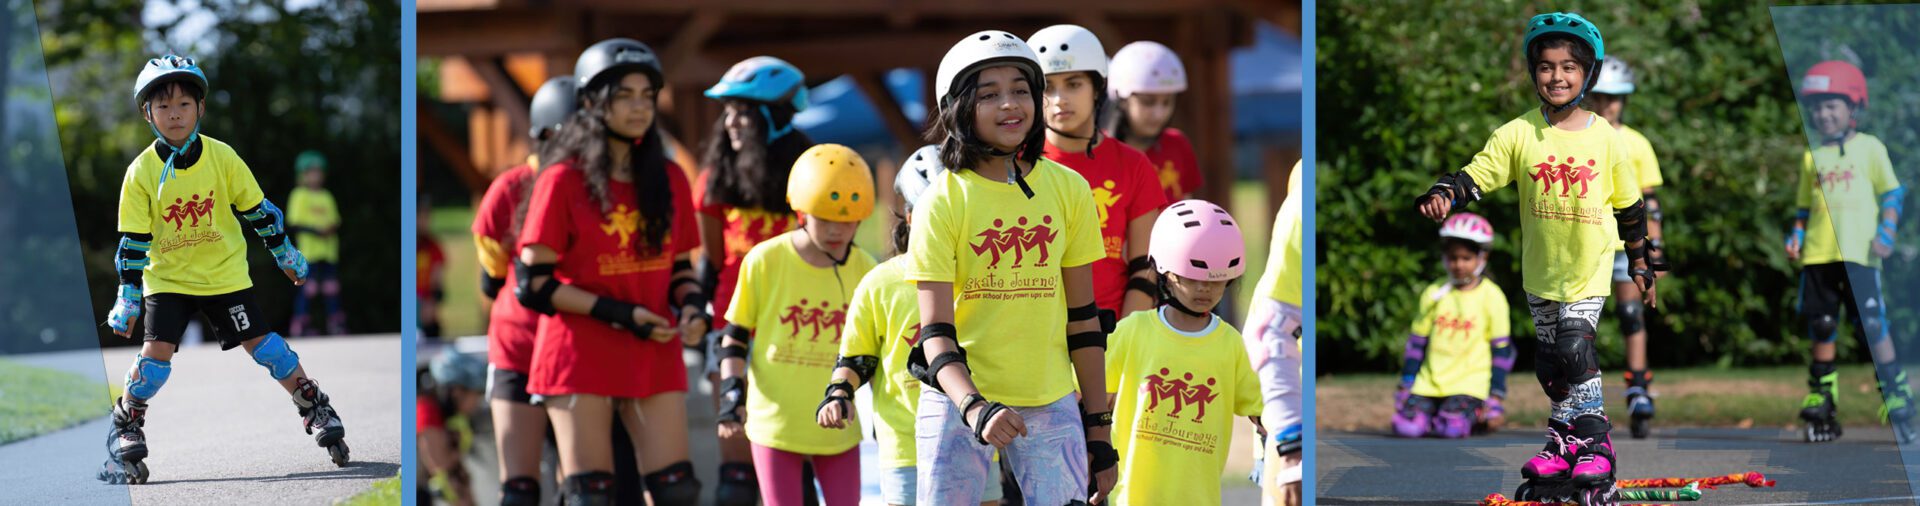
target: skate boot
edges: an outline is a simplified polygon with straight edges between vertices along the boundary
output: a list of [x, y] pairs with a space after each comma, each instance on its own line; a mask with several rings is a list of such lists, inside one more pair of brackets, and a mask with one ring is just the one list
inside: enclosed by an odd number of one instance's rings
[[344, 440], [345, 428], [337, 413], [331, 405], [328, 396], [320, 391], [314, 381], [306, 378], [300, 378], [293, 399], [303, 420], [303, 427], [309, 435], [313, 435], [318, 445], [327, 449], [333, 462], [339, 467], [346, 467], [349, 461], [349, 448]]
[[1654, 416], [1655, 410], [1654, 401], [1649, 391], [1652, 376], [1650, 371], [1626, 372], [1627, 380], [1626, 398], [1630, 415], [1630, 435], [1636, 439], [1644, 439], [1650, 435], [1650, 421]]
[[1572, 455], [1569, 437], [1571, 433], [1569, 426], [1556, 420], [1549, 420], [1546, 437], [1548, 442], [1541, 451], [1522, 466], [1522, 477], [1528, 480], [1553, 479], [1565, 479], [1569, 476], [1571, 465], [1568, 460]]
[[110, 432], [107, 442], [108, 456], [97, 478], [111, 484], [144, 484], [148, 481], [149, 471], [143, 461], [148, 455], [143, 429], [146, 403], [124, 397], [115, 401], [112, 411]]
[[1558, 459], [1560, 465], [1570, 465], [1559, 474], [1531, 476], [1516, 492], [1516, 499], [1556, 503], [1574, 503], [1582, 505], [1614, 505], [1618, 500], [1614, 479], [1614, 458], [1609, 433], [1612, 425], [1603, 415], [1584, 415], [1576, 418], [1570, 426], [1561, 430], [1559, 446], [1571, 454], [1547, 459], [1537, 456], [1535, 461], [1529, 461], [1529, 468], [1537, 461]]
[[1837, 406], [1837, 372], [1831, 372], [1809, 380], [1810, 393], [1804, 398], [1800, 412], [1800, 418], [1805, 422], [1804, 439], [1808, 442], [1827, 442], [1839, 439], [1843, 432], [1836, 416]]
[[1911, 390], [1908, 383], [1906, 374], [1900, 370], [1897, 364], [1891, 364], [1884, 366], [1876, 366], [1880, 380], [1879, 385], [1883, 398], [1883, 405], [1879, 412], [1882, 422], [1893, 426], [1898, 444], [1914, 443], [1920, 437], [1920, 433], [1915, 427], [1916, 408]]

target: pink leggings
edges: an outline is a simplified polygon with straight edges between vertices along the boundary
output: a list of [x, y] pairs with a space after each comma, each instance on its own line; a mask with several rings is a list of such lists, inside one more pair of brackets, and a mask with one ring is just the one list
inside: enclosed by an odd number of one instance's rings
[[855, 447], [837, 455], [809, 455], [783, 451], [755, 443], [751, 445], [752, 455], [763, 504], [767, 506], [799, 506], [803, 503], [801, 479], [803, 461], [811, 460], [826, 506], [857, 505], [860, 499], [860, 467], [859, 448]]

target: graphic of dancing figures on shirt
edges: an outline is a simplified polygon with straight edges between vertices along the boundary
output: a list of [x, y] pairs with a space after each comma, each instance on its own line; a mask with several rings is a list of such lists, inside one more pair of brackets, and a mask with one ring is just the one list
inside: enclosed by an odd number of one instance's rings
[[1178, 418], [1181, 411], [1190, 405], [1195, 406], [1194, 422], [1203, 422], [1206, 412], [1205, 406], [1218, 398], [1219, 394], [1214, 390], [1217, 380], [1211, 377], [1207, 378], [1204, 384], [1196, 382], [1192, 373], [1184, 373], [1180, 379], [1167, 379], [1172, 376], [1169, 368], [1161, 368], [1158, 375], [1148, 375], [1142, 388], [1149, 400], [1148, 413], [1154, 412], [1163, 399], [1171, 399], [1174, 407], [1167, 415]]

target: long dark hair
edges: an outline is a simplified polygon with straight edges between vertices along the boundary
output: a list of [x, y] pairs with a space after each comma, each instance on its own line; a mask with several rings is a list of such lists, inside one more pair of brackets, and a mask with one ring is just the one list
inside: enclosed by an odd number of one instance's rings
[[[614, 165], [607, 144], [612, 132], [602, 118], [608, 109], [613, 89], [623, 76], [595, 80], [598, 86], [581, 91], [581, 108], [573, 114], [538, 156], [544, 165], [570, 159], [585, 177], [590, 195], [603, 212], [612, 211], [615, 198], [608, 193]], [[645, 255], [657, 254], [664, 247], [674, 212], [664, 145], [656, 124], [649, 127], [632, 148], [626, 161], [631, 171], [641, 223], [641, 240], [634, 245], [637, 251]]]
[[[937, 116], [923, 136], [925, 141], [941, 145], [941, 162], [951, 170], [972, 170], [992, 157], [993, 148], [980, 139], [974, 130], [975, 110], [978, 104], [975, 94], [978, 88], [979, 70], [975, 72], [949, 92], [954, 98], [938, 111]], [[1036, 117], [1043, 114], [1043, 95], [1045, 79], [1022, 71], [1029, 84], [1030, 95], [1034, 102], [1034, 118], [1027, 119], [1031, 126], [1027, 136], [1014, 155], [1017, 159], [1030, 165], [1040, 158], [1044, 144], [1044, 120]]]
[[780, 214], [788, 214], [793, 211], [785, 198], [788, 179], [793, 163], [814, 143], [802, 132], [796, 129], [769, 144], [765, 140], [769, 127], [760, 111], [767, 110], [777, 124], [790, 124], [794, 113], [788, 107], [766, 106], [744, 101], [749, 110], [743, 113], [748, 125], [745, 133], [748, 140], [738, 152], [734, 150], [728, 137], [724, 116], [715, 122], [704, 148], [702, 163], [710, 172], [706, 190], [707, 200], [736, 208], [757, 209]]

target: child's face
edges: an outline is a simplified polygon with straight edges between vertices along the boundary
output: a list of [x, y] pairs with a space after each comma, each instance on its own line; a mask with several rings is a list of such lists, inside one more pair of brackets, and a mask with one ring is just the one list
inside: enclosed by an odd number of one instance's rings
[[1129, 131], [1144, 136], [1156, 135], [1167, 126], [1173, 113], [1175, 94], [1148, 94], [1142, 93], [1133, 95], [1121, 101], [1121, 107], [1125, 108], [1129, 124]]
[[752, 133], [751, 118], [747, 115], [756, 113], [755, 108], [744, 102], [734, 101], [727, 101], [722, 112], [722, 123], [732, 150], [737, 153], [743, 149]]
[[976, 78], [974, 121], [974, 129], [985, 143], [1003, 152], [1015, 150], [1020, 146], [1034, 126], [1031, 120], [1034, 115], [1031, 86], [1024, 73], [1012, 66], [995, 66], [980, 71]]
[[1573, 56], [1571, 48], [1565, 46], [1544, 49], [1539, 60], [1533, 69], [1537, 92], [1555, 106], [1565, 105], [1575, 99], [1581, 91], [1586, 81], [1587, 71]]
[[315, 168], [304, 171], [301, 175], [301, 181], [304, 186], [317, 188], [324, 184], [325, 174], [323, 170]]
[[1224, 296], [1228, 281], [1200, 281], [1169, 273], [1164, 275], [1168, 278], [1168, 287], [1173, 296], [1189, 309], [1201, 312], [1211, 312]]
[[163, 87], [151, 95], [147, 103], [146, 118], [172, 146], [182, 145], [192, 133], [204, 111], [203, 105], [199, 100], [175, 87]]
[[857, 232], [860, 222], [845, 222], [828, 220], [807, 214], [806, 218], [807, 233], [811, 234], [816, 244], [836, 256], [845, 251]]
[[609, 97], [609, 102], [604, 119], [609, 129], [622, 136], [637, 138], [643, 136], [651, 126], [654, 120], [658, 89], [646, 73], [633, 72], [626, 75], [615, 85]]
[[1096, 112], [1093, 108], [1095, 93], [1092, 79], [1087, 72], [1070, 72], [1066, 73], [1051, 74], [1046, 77], [1047, 85], [1044, 95], [1045, 112], [1047, 125], [1055, 130], [1076, 134], [1091, 126], [1091, 120]]
[[1853, 123], [1851, 103], [1843, 98], [1830, 96], [1818, 99], [1813, 104], [1812, 115], [1815, 126], [1825, 137], [1831, 138], [1843, 134]]
[[1466, 245], [1456, 241], [1449, 241], [1443, 250], [1444, 264], [1450, 278], [1457, 281], [1470, 280], [1477, 276], [1485, 259], [1481, 253], [1474, 250]]
[[1617, 126], [1620, 115], [1624, 108], [1624, 101], [1620, 96], [1596, 93], [1592, 93], [1584, 100], [1592, 105], [1593, 111], [1609, 122]]

